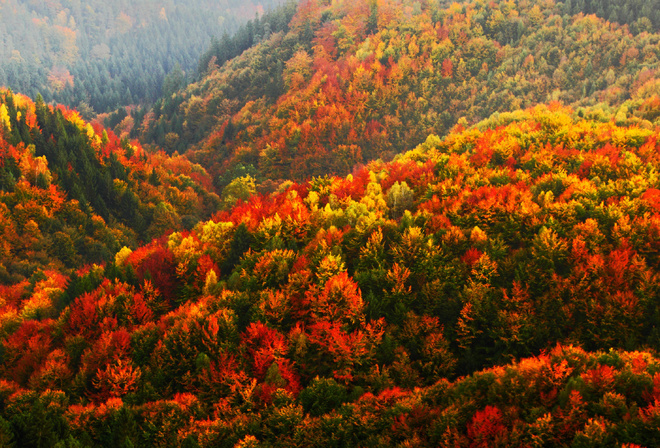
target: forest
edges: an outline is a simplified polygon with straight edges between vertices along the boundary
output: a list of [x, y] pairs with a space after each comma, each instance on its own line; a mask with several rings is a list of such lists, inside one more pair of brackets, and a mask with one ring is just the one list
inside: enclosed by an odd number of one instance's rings
[[164, 98], [146, 115], [134, 117], [133, 135], [146, 144], [154, 143], [169, 152], [192, 152], [192, 159], [208, 168], [218, 188], [223, 188], [236, 177], [249, 173], [259, 181], [301, 179], [330, 173], [348, 175], [355, 165], [379, 158], [385, 160], [424, 141], [429, 134], [444, 135], [458, 122], [470, 126], [494, 113], [511, 111], [557, 100], [578, 109], [589, 106], [614, 114], [636, 109], [639, 103], [659, 94], [656, 73], [659, 62], [660, 34], [635, 25], [609, 23], [593, 15], [568, 15], [560, 3], [540, 1], [523, 3], [470, 1], [440, 9], [417, 2], [367, 1], [348, 3], [307, 2], [301, 6], [288, 31], [274, 34], [271, 39], [216, 69], [170, 98]]
[[233, 45], [242, 48], [252, 44], [252, 33], [247, 34], [241, 27], [280, 3], [269, 0], [257, 1], [213, 0], [164, 1], [146, 0], [135, 2], [124, 0], [101, 1], [57, 0], [44, 2], [31, 0], [6, 0], [0, 6], [0, 84], [34, 98], [40, 93], [47, 102], [54, 101], [77, 109], [89, 119], [96, 113], [111, 112], [120, 107], [152, 103], [162, 95], [167, 96], [185, 85], [186, 79], [193, 79], [200, 56], [213, 39], [228, 34], [234, 35]]
[[42, 276], [44, 271], [68, 274], [83, 266], [105, 262], [124, 246], [134, 248], [168, 231], [189, 229], [202, 219], [209, 218], [221, 203], [218, 195], [213, 192], [210, 178], [203, 168], [182, 157], [169, 157], [162, 152], [148, 153], [140, 146], [118, 138], [112, 132], [84, 121], [76, 111], [61, 106], [54, 108], [45, 104], [40, 96], [35, 103], [25, 96], [4, 90], [0, 92], [0, 150], [2, 155], [0, 169], [0, 205], [1, 225], [0, 284], [23, 284], [30, 279]]
[[3, 336], [1, 433], [16, 446], [259, 446], [361, 446], [527, 446], [533, 443], [550, 446], [656, 446], [659, 384], [658, 347], [660, 312], [658, 301], [660, 212], [658, 131], [615, 122], [613, 117], [584, 118], [570, 108], [555, 103], [493, 117], [468, 130], [457, 126], [444, 139], [434, 136], [390, 162], [374, 161], [344, 177], [321, 176], [302, 183], [284, 182], [275, 193], [242, 199], [189, 230], [177, 230], [135, 249], [123, 246], [110, 261], [80, 269], [68, 277], [58, 272], [38, 271], [23, 282], [5, 287], [0, 332]]
[[188, 85], [168, 79], [169, 92], [155, 102], [87, 119], [82, 111], [4, 88], [0, 95], [0, 447], [253, 447], [591, 447], [648, 448], [660, 445], [660, 97], [658, 10], [646, 1], [465, 1], [460, 3], [378, 0], [345, 3], [312, 0], [273, 9], [228, 35], [212, 40], [195, 63], [196, 80]]

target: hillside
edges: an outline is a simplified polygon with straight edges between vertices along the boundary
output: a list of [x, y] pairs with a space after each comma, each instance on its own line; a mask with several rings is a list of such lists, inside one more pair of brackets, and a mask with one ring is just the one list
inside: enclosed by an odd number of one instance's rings
[[[617, 0], [416, 2], [405, 0], [311, 1], [288, 3], [247, 23], [234, 37], [216, 38], [197, 62], [199, 80], [177, 91], [184, 74], [177, 69], [164, 80], [165, 95], [151, 109], [128, 107], [87, 122], [73, 109], [0, 89], [0, 447], [184, 447], [270, 448], [279, 447], [584, 447], [649, 448], [660, 445], [660, 102], [658, 10], [651, 1]], [[143, 23], [126, 36], [153, 31], [148, 0]], [[38, 12], [67, 2], [28, 3]], [[164, 2], [165, 15], [170, 15], [182, 4]]]
[[120, 140], [112, 133], [83, 121], [77, 112], [63, 107], [54, 108], [7, 90], [0, 90], [0, 149], [2, 156], [0, 167], [0, 248], [0, 283], [11, 284], [33, 277], [32, 286], [45, 269], [68, 273], [87, 264], [109, 261], [122, 246], [137, 247], [139, 242], [161, 236], [164, 232], [192, 227], [199, 219], [208, 218], [218, 205], [219, 199], [211, 190], [210, 180], [204, 169], [180, 157], [170, 157], [162, 153], [147, 154], [139, 145]]
[[[70, 0], [39, 1], [7, 0], [0, 3], [0, 79], [0, 84], [35, 98], [40, 92], [48, 103], [52, 100], [71, 106], [79, 106], [82, 113], [107, 112], [123, 105], [151, 102], [182, 87], [184, 70], [190, 76], [196, 71], [199, 58], [210, 43], [212, 38], [236, 32], [240, 26], [279, 4], [271, 0], [252, 1], [216, 0], [161, 1], [149, 0], [134, 1], [116, 0], [107, 1], [89, 0], [83, 2]], [[253, 40], [252, 32], [234, 43], [244, 47], [243, 39]]]
[[[491, 115], [556, 100], [576, 108], [598, 105], [608, 113], [620, 112], [625, 119], [641, 102], [659, 94], [657, 76], [660, 35], [648, 27], [621, 25], [583, 14], [569, 15], [575, 8], [565, 8], [559, 3], [535, 1], [521, 3], [469, 1], [445, 6], [422, 2], [383, 0], [350, 2], [303, 2], [286, 31], [277, 34], [220, 67], [210, 67], [203, 79], [170, 98], [163, 99], [136, 127], [147, 128], [142, 139], [182, 153], [193, 144], [189, 157], [209, 168], [219, 188], [248, 172], [261, 183], [271, 179], [302, 179], [327, 173], [347, 174], [358, 164], [379, 158], [386, 160], [423, 142], [428, 134], [445, 135], [458, 121], [467, 126]], [[658, 116], [652, 113], [640, 117], [648, 127]]]
[[7, 306], [0, 317], [3, 348], [0, 436], [22, 446], [128, 446], [433, 446], [623, 446], [657, 446], [658, 346], [660, 311], [658, 307], [660, 207], [658, 131], [620, 122], [599, 110], [578, 112], [556, 104], [493, 116], [470, 129], [457, 126], [443, 139], [430, 135], [423, 144], [389, 162], [372, 162], [345, 177], [323, 176], [301, 183], [284, 182], [273, 195], [255, 195], [187, 231], [176, 232], [135, 250], [121, 249], [112, 264], [81, 274], [76, 294], [52, 288], [53, 278], [35, 283], [28, 300], [56, 301], [65, 294], [70, 305], [53, 318], [20, 318]]

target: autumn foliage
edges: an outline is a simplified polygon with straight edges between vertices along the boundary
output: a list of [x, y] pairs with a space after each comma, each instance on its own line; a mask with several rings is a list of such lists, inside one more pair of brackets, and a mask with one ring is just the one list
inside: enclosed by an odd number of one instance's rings
[[[221, 188], [246, 172], [261, 182], [290, 179], [301, 180], [328, 173], [347, 175], [357, 165], [376, 159], [386, 160], [423, 142], [429, 134], [445, 135], [455, 124], [472, 125], [496, 112], [503, 113], [557, 100], [577, 109], [600, 104], [592, 113], [596, 116], [611, 108], [618, 122], [630, 121], [647, 128], [658, 121], [658, 33], [651, 28], [641, 34], [636, 26], [619, 25], [616, 18], [644, 9], [643, 15], [655, 14], [637, 3], [614, 7], [610, 2], [592, 2], [599, 5], [587, 9], [582, 2], [526, 2], [520, 3], [473, 1], [439, 3], [392, 0], [338, 2], [303, 1], [289, 27], [223, 65], [202, 73], [202, 79], [159, 103], [142, 129], [142, 140], [168, 146], [166, 135], [176, 135], [178, 152], [189, 151], [189, 157], [208, 168]], [[501, 148], [498, 157], [510, 158], [513, 148]], [[602, 10], [611, 7], [620, 11], [611, 17]]]
[[[208, 79], [184, 92], [188, 126], [219, 127], [187, 157], [148, 151], [80, 118], [76, 112], [2, 91], [0, 101], [0, 446], [346, 447], [659, 446], [660, 404], [660, 304], [660, 131], [657, 125], [654, 74], [624, 75], [628, 69], [655, 61], [654, 34], [609, 24], [591, 16], [562, 16], [553, 4], [474, 3], [454, 4], [439, 13], [426, 4], [379, 2], [303, 2], [288, 28], [314, 43], [311, 49], [295, 45], [291, 34], [278, 33], [249, 53], [266, 65], [294, 48], [282, 68], [287, 94], [273, 99], [249, 83], [243, 86], [248, 102], [239, 107], [234, 68], [248, 78], [247, 57], [230, 60], [224, 68], [209, 68]], [[609, 52], [595, 65], [618, 67], [593, 88], [604, 98], [636, 92], [629, 100], [595, 106], [578, 93], [590, 76], [585, 72], [570, 86], [565, 73], [578, 70], [559, 52], [518, 54], [514, 44], [566, 30], [561, 40], [602, 38]], [[541, 83], [525, 95], [503, 96], [502, 111], [476, 122], [488, 109], [470, 102], [469, 119], [457, 120], [468, 103], [448, 99], [480, 94], [479, 82], [505, 84], [504, 72]], [[555, 101], [519, 110], [552, 92], [567, 102], [586, 101], [571, 108]], [[226, 102], [195, 94], [205, 88], [223, 90]], [[452, 113], [446, 122], [436, 118], [445, 107]], [[448, 97], [431, 105], [432, 91]], [[214, 178], [189, 158], [204, 162]], [[220, 197], [209, 191], [223, 186]]]
[[135, 248], [139, 242], [193, 225], [198, 220], [209, 216], [217, 206], [218, 198], [204, 169], [181, 157], [170, 157], [162, 153], [147, 154], [138, 144], [119, 139], [112, 133], [82, 120], [77, 112], [63, 107], [52, 107], [6, 90], [0, 90], [0, 110], [5, 113], [0, 133], [0, 280], [4, 283], [16, 283], [38, 271], [51, 268], [72, 271], [82, 266], [107, 262], [124, 246]]
[[[303, 183], [285, 183], [273, 194], [257, 194], [189, 230], [177, 230], [135, 249], [122, 248], [108, 264], [79, 269], [72, 278], [51, 269], [5, 289], [0, 327], [3, 337], [4, 430], [20, 445], [33, 443], [21, 422], [29, 409], [44, 409], [53, 441], [69, 437], [90, 445], [112, 445], [117, 443], [216, 446], [256, 443], [309, 446], [348, 445], [487, 446], [631, 443], [649, 447], [658, 443], [654, 427], [660, 388], [655, 351], [658, 311], [655, 301], [660, 270], [657, 243], [660, 226], [656, 172], [660, 165], [657, 131], [579, 116], [574, 110], [554, 104], [495, 116], [466, 131], [458, 128], [442, 139], [431, 135], [423, 144], [388, 163], [373, 162], [344, 177], [320, 176]], [[110, 423], [120, 429], [109, 439], [101, 434]]]

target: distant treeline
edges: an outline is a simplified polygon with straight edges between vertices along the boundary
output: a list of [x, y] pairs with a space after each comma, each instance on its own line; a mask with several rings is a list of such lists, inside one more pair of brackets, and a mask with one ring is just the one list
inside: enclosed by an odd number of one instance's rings
[[242, 23], [272, 8], [277, 2], [272, 0], [239, 2], [234, 0], [221, 1], [197, 0], [183, 4], [174, 1], [158, 2], [151, 0], [134, 3], [122, 1], [116, 2], [88, 1], [83, 4], [69, 0], [54, 2], [22, 2], [11, 0], [0, 5], [0, 84], [34, 98], [40, 92], [47, 103], [52, 101], [78, 107], [83, 113], [112, 111], [123, 105], [153, 102], [162, 95], [161, 88], [167, 74], [182, 69], [185, 73], [193, 74], [204, 49], [209, 47], [210, 37], [236, 31]]
[[659, 30], [660, 24], [660, 2], [657, 0], [566, 0], [563, 7], [568, 15], [581, 13], [588, 14], [594, 14], [611, 22], [617, 22], [621, 24], [627, 24], [631, 26], [631, 30], [635, 33], [646, 31], [650, 32]]
[[213, 37], [210, 46], [199, 59], [198, 71], [201, 76], [209, 69], [209, 63], [213, 60], [216, 65], [220, 66], [225, 62], [239, 55], [249, 48], [263, 40], [269, 39], [272, 33], [288, 31], [289, 23], [295, 14], [298, 4], [294, 1], [290, 1], [267, 13], [262, 16], [241, 26], [232, 37], [226, 31], [220, 39]]

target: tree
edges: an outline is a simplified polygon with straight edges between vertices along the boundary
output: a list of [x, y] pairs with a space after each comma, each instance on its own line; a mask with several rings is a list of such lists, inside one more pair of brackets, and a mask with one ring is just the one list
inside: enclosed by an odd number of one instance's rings
[[414, 192], [410, 189], [405, 181], [399, 183], [397, 180], [387, 193], [387, 202], [390, 209], [390, 212], [393, 218], [400, 218], [406, 210], [412, 209], [414, 197]]
[[229, 209], [235, 205], [239, 201], [245, 201], [251, 197], [256, 191], [256, 186], [255, 179], [249, 175], [246, 176], [235, 178], [223, 189], [221, 197], [222, 201], [222, 207], [225, 209]]

